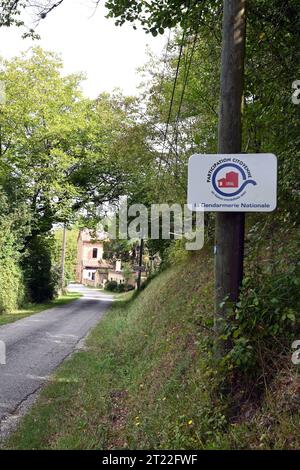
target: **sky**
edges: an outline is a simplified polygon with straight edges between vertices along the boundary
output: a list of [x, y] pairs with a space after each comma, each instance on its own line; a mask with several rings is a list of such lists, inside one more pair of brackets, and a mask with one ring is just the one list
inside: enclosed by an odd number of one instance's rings
[[126, 95], [137, 94], [137, 86], [141, 80], [136, 69], [147, 62], [147, 45], [157, 55], [162, 54], [167, 38], [162, 36], [153, 37], [145, 32], [140, 28], [135, 31], [129, 23], [121, 27], [114, 26], [114, 20], [105, 18], [106, 10], [102, 4], [95, 10], [94, 0], [64, 0], [63, 4], [51, 12], [47, 18], [41, 21], [36, 30], [41, 36], [41, 40], [22, 39], [22, 31], [18, 28], [0, 28], [0, 55], [8, 60], [35, 45], [39, 45], [44, 49], [61, 54], [64, 64], [64, 73], [83, 72], [88, 76], [82, 87], [86, 96], [94, 98], [104, 91], [110, 92], [115, 88], [121, 88]]

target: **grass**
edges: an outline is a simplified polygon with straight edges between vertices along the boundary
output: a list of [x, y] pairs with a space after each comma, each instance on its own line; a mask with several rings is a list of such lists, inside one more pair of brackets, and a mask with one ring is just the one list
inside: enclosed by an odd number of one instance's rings
[[203, 345], [203, 332], [197, 325], [201, 320], [202, 312], [208, 312], [208, 324], [212, 310], [212, 280], [208, 260], [195, 259], [182, 271], [182, 266], [176, 266], [164, 272], [133, 300], [121, 300], [115, 303], [87, 340], [87, 350], [79, 352], [63, 364], [54, 376], [50, 384], [44, 389], [38, 402], [24, 420], [19, 429], [6, 444], [7, 448], [22, 449], [91, 449], [130, 448], [183, 448], [202, 447], [209, 437], [208, 433], [223, 421], [221, 411], [213, 425], [203, 418], [209, 405], [209, 388], [212, 379], [201, 353]]
[[38, 304], [29, 304], [25, 305], [22, 309], [17, 310], [8, 314], [4, 314], [0, 315], [0, 326], [10, 323], [12, 323], [16, 321], [48, 309], [61, 306], [73, 301], [81, 297], [81, 293], [71, 292], [60, 296], [52, 301], [46, 303]]
[[40, 398], [4, 446], [8, 449], [185, 449], [296, 448], [300, 446], [299, 429], [300, 425], [299, 408], [299, 378], [292, 369], [270, 390], [260, 408], [231, 424], [226, 417], [226, 403], [216, 394], [217, 374], [211, 358], [213, 297], [212, 264], [211, 257], [203, 252], [198, 255], [189, 255], [188, 261], [168, 269], [152, 280], [148, 287], [137, 296], [119, 298], [88, 338], [85, 350], [78, 352], [61, 366], [41, 394]]
[[132, 290], [130, 291], [121, 293], [117, 293], [108, 291], [102, 291], [106, 294], [112, 296], [115, 301], [125, 301], [130, 300], [135, 292], [136, 291]]

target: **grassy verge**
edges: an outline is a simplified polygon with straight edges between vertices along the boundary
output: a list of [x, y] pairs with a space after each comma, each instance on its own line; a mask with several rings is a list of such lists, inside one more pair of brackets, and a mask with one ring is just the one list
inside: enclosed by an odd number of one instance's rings
[[217, 422], [212, 424], [207, 409], [209, 405], [209, 390], [211, 378], [201, 353], [204, 335], [197, 325], [201, 320], [202, 312], [212, 312], [211, 276], [207, 258], [200, 267], [199, 260], [195, 259], [182, 271], [182, 266], [176, 266], [160, 275], [135, 299], [115, 302], [108, 313], [88, 338], [86, 351], [79, 352], [62, 365], [18, 430], [7, 443], [7, 448], [22, 449], [66, 449], [153, 448], [182, 448], [203, 447], [215, 426], [222, 425], [222, 413], [216, 410]]
[[203, 252], [189, 257], [188, 261], [164, 271], [138, 296], [119, 298], [87, 339], [86, 350], [78, 352], [62, 365], [42, 393], [38, 401], [4, 446], [11, 449], [191, 449], [296, 448], [300, 446], [299, 379], [294, 369], [286, 372], [267, 392], [264, 400], [257, 409], [247, 408], [247, 412], [231, 421], [226, 417], [226, 402], [215, 393], [218, 373], [211, 357], [213, 315], [212, 294], [212, 262], [210, 257]]
[[0, 326], [6, 324], [11, 323], [24, 318], [40, 312], [48, 309], [64, 305], [77, 299], [81, 297], [81, 293], [71, 292], [60, 296], [56, 299], [47, 303], [37, 304], [29, 304], [25, 306], [21, 309], [7, 314], [0, 315]]
[[112, 296], [115, 301], [129, 301], [132, 297], [134, 295], [135, 291], [131, 291], [120, 293], [115, 293], [107, 291], [104, 291], [104, 293], [110, 296]]

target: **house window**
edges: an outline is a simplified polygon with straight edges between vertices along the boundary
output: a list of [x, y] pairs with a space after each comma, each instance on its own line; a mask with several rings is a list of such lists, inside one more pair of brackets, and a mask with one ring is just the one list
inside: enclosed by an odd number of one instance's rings
[[92, 256], [95, 260], [97, 258], [98, 254], [98, 249], [97, 248], [93, 248]]
[[92, 278], [91, 278], [93, 282], [95, 279], [95, 273], [92, 273]]

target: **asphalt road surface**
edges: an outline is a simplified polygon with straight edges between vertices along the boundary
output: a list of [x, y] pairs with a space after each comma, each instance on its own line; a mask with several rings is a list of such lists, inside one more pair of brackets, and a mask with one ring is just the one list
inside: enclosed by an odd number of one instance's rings
[[111, 303], [112, 298], [104, 293], [78, 285], [73, 285], [68, 289], [83, 293], [83, 297], [64, 306], [53, 308], [7, 325], [0, 326], [0, 340], [6, 343], [6, 365], [0, 365], [0, 437], [5, 437], [17, 421], [26, 411], [36, 398], [38, 392], [49, 376], [80, 344], [91, 328], [95, 326]]

